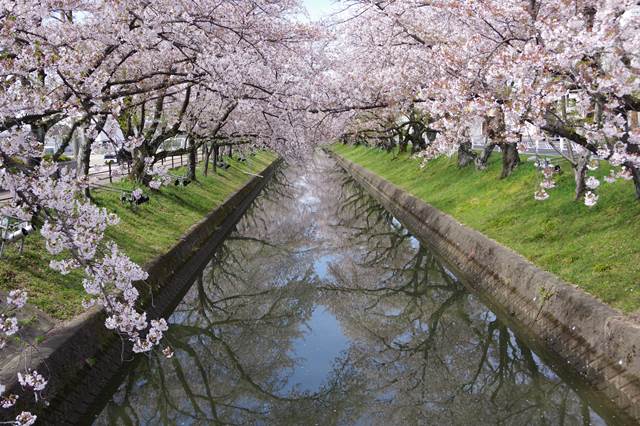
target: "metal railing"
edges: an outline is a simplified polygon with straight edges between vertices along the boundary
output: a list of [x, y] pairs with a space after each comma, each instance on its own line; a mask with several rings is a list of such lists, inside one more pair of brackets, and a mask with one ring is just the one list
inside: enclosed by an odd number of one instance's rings
[[[90, 186], [94, 183], [101, 184], [112, 183], [130, 174], [131, 163], [120, 164], [114, 161], [106, 160], [104, 165], [96, 164], [90, 166], [88, 176]], [[188, 154], [172, 155], [162, 159], [160, 162], [162, 165], [169, 164], [171, 169], [181, 167], [188, 164]], [[0, 193], [0, 205], [5, 204], [12, 199], [11, 194], [7, 191], [2, 190]], [[197, 164], [204, 160], [204, 153], [199, 150], [196, 156]]]
[[[559, 151], [564, 154], [569, 154], [569, 144], [571, 144], [571, 148], [574, 152], [578, 152], [583, 148], [564, 138], [558, 137], [553, 137], [550, 142], [545, 141], [534, 141], [529, 138], [523, 138], [523, 142], [525, 142], [527, 146], [527, 153], [532, 154], [538, 153], [544, 155], [560, 155]], [[477, 137], [478, 138], [472, 138], [472, 147], [477, 150], [482, 150], [486, 144], [486, 139]], [[499, 147], [495, 147], [496, 151], [499, 151]]]

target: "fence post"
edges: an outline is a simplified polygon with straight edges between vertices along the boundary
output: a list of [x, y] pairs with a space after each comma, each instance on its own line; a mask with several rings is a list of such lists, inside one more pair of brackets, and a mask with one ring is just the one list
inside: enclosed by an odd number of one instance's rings
[[172, 153], [171, 158], [171, 167], [174, 168], [174, 156]]
[[107, 164], [108, 164], [109, 180], [110, 183], [112, 183], [112, 164], [110, 160]]

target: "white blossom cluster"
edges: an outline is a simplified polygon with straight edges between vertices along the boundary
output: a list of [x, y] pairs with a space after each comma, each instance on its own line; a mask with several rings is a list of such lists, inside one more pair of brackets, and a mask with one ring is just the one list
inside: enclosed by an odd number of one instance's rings
[[169, 172], [170, 168], [154, 162], [152, 157], [148, 157], [144, 159], [145, 163], [145, 174], [151, 177], [149, 184], [148, 184], [150, 188], [157, 190], [164, 186], [170, 185], [173, 179]]
[[[28, 345], [18, 336], [19, 330], [19, 323], [16, 314], [26, 305], [28, 298], [27, 293], [23, 290], [11, 290], [7, 295], [1, 309], [0, 320], [0, 351], [6, 347], [9, 338], [15, 339], [19, 344]], [[37, 402], [41, 392], [46, 388], [47, 380], [40, 374], [36, 371], [26, 371], [25, 373], [19, 372], [17, 377], [20, 385], [27, 390], [33, 392]], [[15, 394], [7, 394], [5, 385], [0, 384], [0, 407], [4, 409], [11, 409], [17, 403], [19, 396]], [[38, 417], [29, 412], [23, 411], [15, 418], [15, 425], [33, 425]]]
[[[322, 81], [323, 85], [331, 87], [344, 104], [353, 105], [336, 124], [342, 127], [342, 134], [357, 134], [373, 129], [397, 127], [399, 120], [417, 112], [428, 119], [430, 127], [437, 128], [451, 148], [439, 151], [455, 151], [459, 145], [470, 141], [469, 134], [461, 130], [480, 119], [484, 138], [503, 147], [517, 144], [520, 150], [560, 136], [575, 151], [582, 150], [610, 162], [613, 167], [625, 167], [619, 174], [634, 179], [636, 190], [640, 191], [637, 171], [640, 167], [640, 130], [638, 119], [640, 84], [640, 5], [634, 0], [595, 0], [578, 4], [574, 1], [534, 2], [503, 0], [474, 1], [448, 0], [427, 3], [417, 0], [379, 2], [374, 8], [368, 0], [354, 0], [350, 17], [338, 25], [341, 32], [336, 43], [331, 76]], [[547, 179], [535, 190], [534, 199], [547, 200], [552, 183]], [[592, 207], [599, 200], [594, 188], [589, 188], [584, 202]], [[434, 157], [427, 151], [423, 159]]]
[[538, 165], [542, 169], [543, 181], [540, 183], [539, 188], [534, 194], [534, 199], [538, 201], [543, 201], [549, 198], [549, 193], [546, 191], [556, 187], [556, 184], [553, 178], [555, 174], [555, 169], [550, 163], [546, 162]]

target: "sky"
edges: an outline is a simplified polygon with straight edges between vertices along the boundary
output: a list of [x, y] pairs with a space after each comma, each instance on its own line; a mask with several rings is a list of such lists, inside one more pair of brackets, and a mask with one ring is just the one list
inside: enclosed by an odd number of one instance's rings
[[334, 0], [303, 0], [302, 2], [307, 9], [310, 16], [311, 20], [317, 20], [330, 14], [340, 9]]

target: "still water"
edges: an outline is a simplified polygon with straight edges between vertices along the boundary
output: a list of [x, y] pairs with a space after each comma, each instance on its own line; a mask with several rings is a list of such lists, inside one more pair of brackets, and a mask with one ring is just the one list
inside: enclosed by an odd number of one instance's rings
[[211, 261], [172, 316], [167, 341], [175, 350], [175, 357], [166, 360], [159, 352], [142, 358], [130, 372], [94, 424], [189, 425], [225, 424], [304, 425], [498, 425], [598, 425], [607, 423], [578, 392], [550, 368], [474, 296], [467, 292], [461, 282], [400, 224], [322, 154], [317, 154], [309, 164], [286, 167], [274, 178]]

